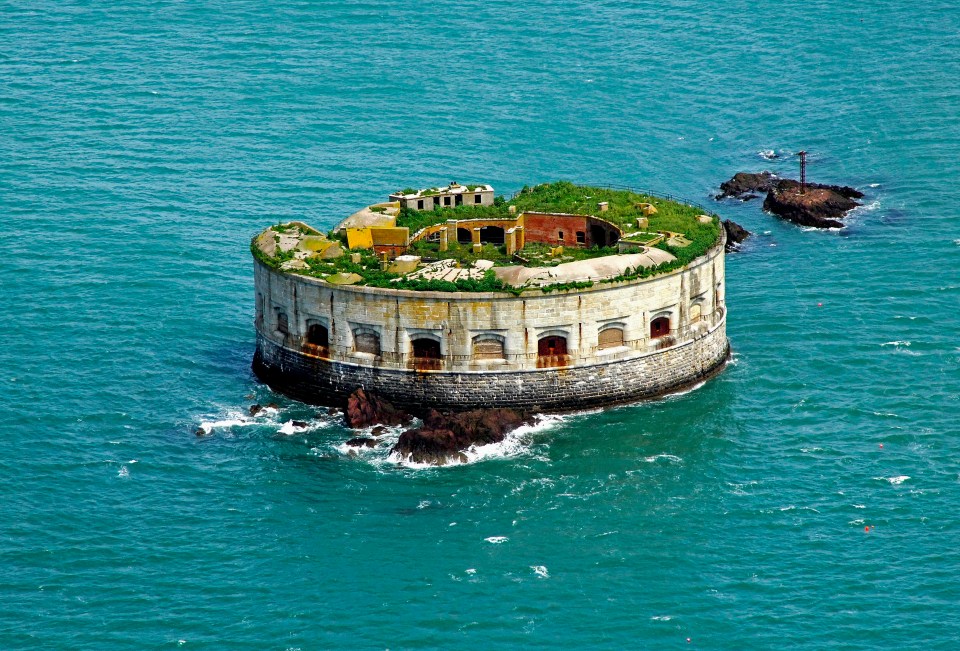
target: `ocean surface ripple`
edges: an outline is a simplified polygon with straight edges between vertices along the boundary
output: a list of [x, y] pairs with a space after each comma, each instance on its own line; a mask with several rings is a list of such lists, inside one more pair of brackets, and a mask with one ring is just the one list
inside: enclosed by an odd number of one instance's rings
[[[0, 649], [634, 648], [954, 649], [960, 641], [960, 426], [960, 120], [960, 16], [954, 3], [764, 3], [386, 2], [87, 3], [13, 0], [0, 10], [0, 255], [1, 385], [7, 406], [0, 441]], [[651, 188], [707, 203], [721, 181], [740, 169], [796, 173], [790, 152], [808, 149], [813, 180], [853, 184], [867, 195], [842, 232], [806, 231], [762, 214], [756, 202], [713, 205], [756, 234], [728, 262], [729, 331], [736, 358], [722, 376], [687, 394], [635, 406], [548, 419], [495, 451], [453, 468], [421, 469], [391, 463], [384, 448], [352, 455], [342, 446], [349, 434], [334, 417], [271, 393], [251, 376], [253, 298], [249, 238], [267, 223], [298, 217], [323, 228], [399, 186], [488, 181], [503, 193], [557, 178]], [[253, 419], [244, 414], [252, 401], [279, 407]]]

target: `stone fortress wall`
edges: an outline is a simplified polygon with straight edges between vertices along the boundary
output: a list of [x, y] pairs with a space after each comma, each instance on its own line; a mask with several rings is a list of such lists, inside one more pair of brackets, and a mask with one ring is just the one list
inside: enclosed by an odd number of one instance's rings
[[663, 394], [703, 379], [722, 367], [729, 353], [724, 296], [724, 240], [684, 268], [650, 278], [547, 293], [534, 289], [517, 296], [507, 293], [457, 293], [395, 290], [361, 286], [335, 286], [318, 279], [278, 272], [255, 260], [257, 351], [253, 365], [259, 376], [276, 388], [299, 399], [321, 405], [342, 402], [356, 387], [376, 391], [400, 406], [417, 411], [429, 407], [453, 409], [499, 406], [552, 411], [564, 411], [620, 403]]

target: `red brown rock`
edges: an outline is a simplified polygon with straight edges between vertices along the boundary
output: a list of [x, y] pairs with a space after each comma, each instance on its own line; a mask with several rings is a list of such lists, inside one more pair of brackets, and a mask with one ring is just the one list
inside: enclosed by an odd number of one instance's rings
[[465, 460], [464, 451], [475, 445], [485, 445], [503, 441], [506, 434], [524, 424], [532, 422], [531, 416], [509, 409], [492, 409], [453, 413], [441, 413], [431, 409], [424, 419], [421, 427], [408, 430], [402, 433], [392, 451], [412, 462], [442, 465], [453, 459]]
[[367, 392], [362, 388], [356, 390], [349, 396], [345, 416], [347, 426], [355, 429], [368, 427], [372, 425], [379, 425], [394, 426], [408, 423], [412, 419], [410, 415], [396, 408], [392, 404], [372, 393]]

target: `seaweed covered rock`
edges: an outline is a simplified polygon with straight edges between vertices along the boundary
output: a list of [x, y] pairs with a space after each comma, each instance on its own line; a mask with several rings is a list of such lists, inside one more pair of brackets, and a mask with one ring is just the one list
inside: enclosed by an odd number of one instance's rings
[[345, 416], [347, 426], [356, 429], [363, 428], [374, 425], [394, 426], [408, 423], [413, 419], [410, 415], [396, 408], [389, 402], [372, 393], [361, 388], [356, 390], [349, 396]]
[[524, 424], [533, 422], [529, 415], [510, 409], [491, 409], [487, 410], [476, 410], [458, 413], [441, 413], [431, 409], [425, 417], [422, 426], [402, 433], [392, 451], [407, 460], [417, 463], [444, 465], [452, 460], [465, 460], [464, 451], [475, 445], [485, 445], [503, 441], [507, 433]]

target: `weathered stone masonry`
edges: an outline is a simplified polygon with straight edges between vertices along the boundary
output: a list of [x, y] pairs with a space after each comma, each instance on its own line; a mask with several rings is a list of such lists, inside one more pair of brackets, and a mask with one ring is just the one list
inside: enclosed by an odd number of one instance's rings
[[[257, 298], [255, 371], [265, 382], [298, 399], [317, 404], [339, 404], [358, 386], [377, 391], [398, 405], [416, 412], [429, 407], [445, 409], [504, 406], [551, 411], [563, 411], [615, 404], [660, 395], [702, 380], [721, 368], [729, 354], [724, 297], [723, 241], [685, 268], [645, 280], [595, 285], [590, 289], [547, 293], [529, 291], [518, 297], [504, 293], [454, 293], [403, 291], [353, 286], [334, 286], [318, 279], [277, 272], [255, 261]], [[418, 351], [437, 351], [438, 357], [425, 360], [414, 355]], [[545, 342], [563, 341], [563, 349], [544, 351]]]

